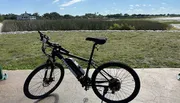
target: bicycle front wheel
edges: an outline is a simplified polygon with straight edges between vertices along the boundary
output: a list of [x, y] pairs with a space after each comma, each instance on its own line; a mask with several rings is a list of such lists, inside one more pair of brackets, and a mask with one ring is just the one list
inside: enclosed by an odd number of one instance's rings
[[138, 76], [134, 70], [128, 66], [124, 64], [117, 62], [110, 62], [102, 65], [95, 70], [92, 76], [92, 86], [93, 90], [98, 97], [102, 100], [108, 103], [127, 103], [134, 99], [137, 95], [140, 89], [140, 81]]
[[[27, 95], [25, 96], [31, 99], [38, 99], [46, 97], [56, 89], [60, 84], [63, 79], [64, 75], [64, 69], [61, 64], [55, 63], [55, 66], [53, 71], [51, 74], [52, 69], [50, 65], [46, 64], [44, 64], [38, 67], [33, 71], [30, 74], [25, 81], [23, 90], [25, 95]], [[52, 74], [51, 76], [49, 75]]]

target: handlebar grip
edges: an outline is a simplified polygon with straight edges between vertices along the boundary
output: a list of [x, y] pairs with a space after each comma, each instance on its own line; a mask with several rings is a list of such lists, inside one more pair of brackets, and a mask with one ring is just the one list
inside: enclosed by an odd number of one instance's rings
[[40, 35], [40, 40], [43, 41], [43, 35], [39, 30], [38, 32]]
[[43, 41], [43, 39], [47, 39], [44, 41], [48, 41], [50, 39], [46, 34], [45, 36], [42, 32], [38, 31], [38, 32], [40, 35], [40, 40]]

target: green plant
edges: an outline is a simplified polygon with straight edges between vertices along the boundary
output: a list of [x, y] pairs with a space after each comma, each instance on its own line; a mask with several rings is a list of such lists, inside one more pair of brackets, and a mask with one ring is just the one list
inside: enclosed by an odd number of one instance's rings
[[[112, 21], [99, 19], [62, 19], [60, 20], [4, 20], [3, 23], [2, 31], [4, 32], [17, 31], [27, 31], [46, 30], [106, 30], [111, 29], [111, 30], [115, 29], [120, 30], [135, 30], [133, 29], [140, 30], [165, 30], [169, 27], [168, 24], [161, 23], [152, 21], [144, 20], [135, 20], [131, 19], [125, 20], [124, 19], [116, 21]], [[110, 27], [111, 26], [113, 27]]]
[[0, 15], [0, 21], [1, 23], [4, 19], [4, 17]]
[[135, 30], [135, 27], [127, 24], [127, 23], [119, 25], [120, 24], [114, 23], [112, 27], [111, 25], [109, 29], [112, 30]]
[[115, 23], [111, 26], [110, 27], [109, 29], [112, 30], [120, 30], [121, 26], [119, 24]]
[[121, 30], [135, 30], [135, 27], [127, 24], [126, 22], [125, 24], [121, 24]]

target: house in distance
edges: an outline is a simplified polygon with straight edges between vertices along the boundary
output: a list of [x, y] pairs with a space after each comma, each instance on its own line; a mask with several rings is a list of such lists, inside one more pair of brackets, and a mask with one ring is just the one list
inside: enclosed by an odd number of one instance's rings
[[31, 16], [33, 15], [26, 13], [28, 12], [26, 12], [22, 14], [17, 16], [17, 20], [36, 20], [36, 16]]

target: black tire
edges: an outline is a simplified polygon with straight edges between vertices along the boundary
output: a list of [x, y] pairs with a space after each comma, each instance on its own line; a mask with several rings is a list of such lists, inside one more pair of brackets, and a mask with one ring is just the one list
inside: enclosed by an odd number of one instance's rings
[[[39, 99], [44, 98], [46, 97], [56, 89], [60, 84], [63, 79], [64, 75], [64, 69], [62, 65], [57, 63], [55, 63], [54, 76], [55, 79], [51, 82], [45, 85], [43, 79], [45, 72], [46, 69], [47, 71], [47, 67], [51, 67], [47, 64], [44, 64], [38, 67], [30, 73], [26, 80], [25, 81], [23, 90], [25, 95], [27, 95], [25, 96], [31, 99]], [[33, 81], [33, 79], [37, 80], [41, 80], [38, 82], [36, 83], [38, 84], [33, 84], [31, 88], [31, 85]], [[37, 94], [39, 89], [40, 89], [40, 93], [41, 92], [43, 88], [43, 90], [47, 90], [41, 94]], [[59, 76], [55, 78], [55, 76], [59, 73], [55, 71], [57, 70], [61, 72], [59, 72], [60, 75]], [[48, 68], [48, 74], [51, 69], [49, 68]], [[33, 94], [31, 89], [33, 89], [35, 93], [34, 92]], [[52, 88], [48, 90], [48, 87], [52, 87]], [[37, 90], [34, 90], [36, 86], [39, 86], [35, 89]], [[55, 83], [55, 85], [54, 86], [50, 86], [53, 85], [53, 84]], [[44, 87], [41, 89], [40, 86]], [[42, 74], [38, 75], [38, 73], [40, 73]], [[40, 72], [43, 72], [44, 69], [44, 73], [42, 73]], [[35, 79], [38, 78], [40, 79]], [[57, 80], [57, 84], [56, 82]]]
[[[128, 66], [124, 64], [117, 62], [108, 62], [98, 67], [94, 72], [92, 76], [92, 86], [93, 90], [98, 97], [102, 100], [108, 103], [127, 103], [134, 99], [137, 95], [139, 93], [140, 87], [140, 80], [138, 76], [134, 70]], [[112, 87], [115, 85], [114, 83], [113, 85], [109, 83], [112, 82], [111, 80], [116, 80], [116, 85], [116, 87]], [[109, 74], [113, 77], [107, 76], [107, 73]], [[130, 74], [126, 75], [125, 71], [129, 73]], [[133, 83], [134, 84], [129, 84], [129, 83], [132, 81]], [[128, 90], [129, 93], [130, 91], [130, 95], [128, 92], [128, 95], [126, 94]], [[113, 95], [112, 91], [115, 91], [114, 94]], [[120, 99], [118, 97], [125, 97]], [[115, 74], [116, 76], [112, 76], [113, 74]], [[120, 75], [123, 74], [123, 75], [121, 78]], [[129, 87], [133, 86], [133, 89]], [[126, 81], [125, 83], [125, 80], [128, 80], [128, 82]], [[126, 92], [121, 92], [124, 90]], [[130, 85], [124, 85], [127, 84], [127, 83]], [[105, 90], [107, 91], [105, 94]], [[114, 69], [114, 67], [115, 67], [117, 68]], [[115, 90], [114, 88], [115, 88], [116, 88], [116, 91]], [[110, 97], [115, 96], [112, 98]], [[109, 79], [109, 81], [106, 80]], [[106, 69], [109, 68], [111, 69]], [[129, 77], [132, 76], [131, 78]], [[110, 85], [111, 85], [111, 89], [110, 86]], [[113, 70], [112, 68], [113, 67]], [[118, 77], [117, 75], [118, 74]], [[119, 93], [121, 94], [118, 94]], [[116, 99], [117, 98], [119, 99]]]

